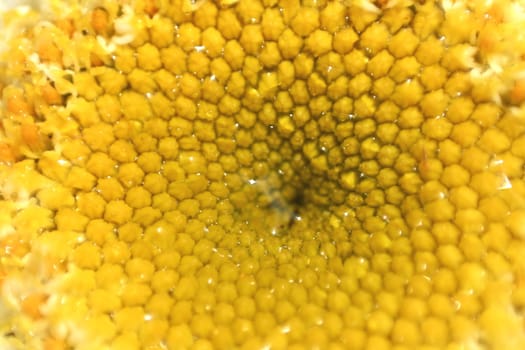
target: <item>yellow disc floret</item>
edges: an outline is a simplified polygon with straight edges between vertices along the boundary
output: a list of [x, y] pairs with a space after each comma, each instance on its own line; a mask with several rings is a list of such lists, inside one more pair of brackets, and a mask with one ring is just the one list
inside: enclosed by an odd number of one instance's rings
[[12, 349], [303, 349], [525, 349], [523, 323], [525, 299], [525, 193], [524, 78], [523, 5], [516, 1], [269, 1], [249, 0], [159, 1], [155, 0], [79, 2], [45, 1], [40, 12], [26, 5], [3, 13], [0, 126], [0, 347]]

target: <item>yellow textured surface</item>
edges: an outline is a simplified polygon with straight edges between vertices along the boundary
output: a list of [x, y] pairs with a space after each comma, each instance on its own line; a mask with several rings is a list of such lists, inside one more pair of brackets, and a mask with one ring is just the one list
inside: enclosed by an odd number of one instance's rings
[[525, 188], [523, 166], [525, 159], [525, 84], [523, 78], [525, 44], [520, 33], [525, 23], [524, 7], [508, 0], [419, 2], [404, 1], [178, 0], [97, 1], [84, 8], [73, 2], [64, 13], [61, 1], [49, 1], [47, 11], [14, 10], [6, 13], [8, 51], [0, 67], [1, 106], [0, 151], [0, 348], [57, 350], [76, 349], [521, 349], [525, 348]]

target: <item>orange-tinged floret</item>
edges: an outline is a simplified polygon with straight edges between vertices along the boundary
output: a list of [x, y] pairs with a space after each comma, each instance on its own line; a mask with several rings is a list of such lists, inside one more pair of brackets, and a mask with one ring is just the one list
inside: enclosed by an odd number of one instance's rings
[[39, 34], [37, 39], [35, 43], [37, 53], [40, 59], [45, 62], [55, 63], [61, 66], [62, 62], [62, 53], [54, 41], [53, 34], [48, 31], [44, 29]]
[[0, 143], [0, 161], [3, 163], [10, 164], [15, 162], [17, 158], [17, 156], [16, 152], [13, 147], [9, 144], [5, 143]]
[[51, 84], [47, 84], [42, 87], [42, 95], [47, 104], [52, 105], [61, 105], [63, 102], [62, 96], [60, 94]]
[[43, 345], [45, 350], [62, 350], [66, 349], [67, 345], [65, 341], [65, 340], [57, 338], [51, 337], [44, 339], [44, 343]]
[[517, 105], [522, 103], [525, 99], [525, 80], [517, 80], [514, 84], [513, 89], [512, 87], [510, 98], [512, 103], [517, 104]]
[[110, 23], [109, 15], [107, 11], [103, 8], [95, 8], [91, 14], [91, 24], [95, 32], [100, 35], [108, 35], [111, 28]]
[[27, 123], [23, 123], [20, 128], [21, 138], [22, 143], [28, 147], [31, 152], [38, 153], [50, 148], [50, 142], [49, 138], [41, 133], [37, 125]]
[[24, 257], [29, 251], [30, 247], [27, 241], [21, 239], [14, 235], [10, 235], [3, 238], [0, 242], [0, 254], [3, 256], [12, 256], [20, 258]]
[[37, 319], [42, 317], [41, 309], [44, 303], [45, 303], [49, 296], [45, 294], [41, 293], [36, 293], [24, 297], [21, 304], [22, 313], [23, 312], [33, 319]]

